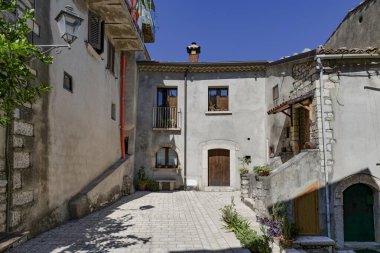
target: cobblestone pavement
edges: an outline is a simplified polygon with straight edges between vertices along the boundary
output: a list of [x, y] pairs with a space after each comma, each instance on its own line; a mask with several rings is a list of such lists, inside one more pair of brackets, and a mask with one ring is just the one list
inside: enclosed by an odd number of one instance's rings
[[179, 191], [177, 192], [161, 192], [157, 193], [139, 192], [123, 198], [114, 204], [79, 220], [74, 220], [42, 234], [11, 250], [8, 252], [25, 252], [29, 253], [36, 252], [40, 253], [51, 252], [57, 253], [86, 252], [223, 252], [248, 252], [242, 248], [233, 233], [226, 232], [220, 219], [220, 208], [231, 202], [230, 198], [234, 196], [237, 211], [254, 223], [255, 214], [240, 201], [239, 192], [205, 192]]

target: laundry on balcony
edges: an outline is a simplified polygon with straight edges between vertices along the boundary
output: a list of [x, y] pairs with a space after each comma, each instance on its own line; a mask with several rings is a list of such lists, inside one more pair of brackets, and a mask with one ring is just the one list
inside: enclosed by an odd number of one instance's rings
[[153, 0], [138, 0], [136, 6], [138, 22], [138, 25], [142, 33], [144, 40], [145, 43], [153, 43], [155, 40], [155, 29], [154, 18], [155, 6]]

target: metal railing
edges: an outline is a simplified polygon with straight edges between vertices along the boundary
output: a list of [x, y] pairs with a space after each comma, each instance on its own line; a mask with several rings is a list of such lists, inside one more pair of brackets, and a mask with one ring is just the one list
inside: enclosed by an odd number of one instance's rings
[[179, 115], [180, 113], [176, 107], [153, 107], [153, 128], [160, 129], [179, 129], [180, 127], [180, 119]]

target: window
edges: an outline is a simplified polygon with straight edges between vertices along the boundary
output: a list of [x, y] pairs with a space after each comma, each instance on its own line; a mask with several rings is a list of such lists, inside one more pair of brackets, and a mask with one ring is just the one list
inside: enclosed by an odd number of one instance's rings
[[279, 86], [277, 85], [275, 85], [272, 90], [273, 101], [276, 101], [279, 97]]
[[116, 73], [115, 72], [115, 49], [111, 42], [108, 39], [107, 62], [107, 67], [105, 68], [109, 69], [112, 74]]
[[70, 75], [66, 72], [64, 72], [63, 84], [63, 88], [71, 92], [73, 92], [73, 89], [72, 76]]
[[209, 88], [208, 93], [208, 103], [209, 107], [208, 111], [228, 111], [228, 88]]
[[89, 10], [88, 17], [88, 42], [95, 50], [98, 54], [99, 54], [103, 53], [104, 47], [104, 23], [99, 16], [98, 16], [94, 13], [90, 11]]
[[156, 155], [156, 167], [159, 168], [177, 168], [178, 166], [178, 158], [177, 154], [173, 149], [168, 147], [160, 148]]
[[111, 118], [112, 120], [116, 120], [116, 105], [113, 103], [112, 102], [111, 109]]
[[157, 93], [157, 106], [160, 107], [177, 107], [177, 88], [158, 88]]

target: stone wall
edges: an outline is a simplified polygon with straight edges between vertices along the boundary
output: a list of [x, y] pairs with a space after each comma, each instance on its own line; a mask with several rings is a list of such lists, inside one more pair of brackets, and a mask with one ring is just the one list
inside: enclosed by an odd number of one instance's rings
[[[292, 201], [303, 193], [307, 188], [316, 183], [319, 185], [323, 182], [323, 175], [320, 171], [319, 167], [320, 165], [319, 150], [305, 150], [282, 165], [273, 171], [269, 177], [258, 177], [252, 174], [242, 176], [242, 189], [245, 189], [242, 193], [242, 198], [246, 204], [252, 208], [258, 215], [265, 217], [269, 216], [270, 210], [276, 203], [284, 203], [288, 204], [288, 210], [292, 213]], [[320, 206], [323, 206], [323, 198], [320, 198]], [[322, 207], [319, 212], [323, 212]], [[321, 227], [325, 227], [324, 226], [321, 222]]]
[[10, 141], [12, 147], [10, 157], [11, 156], [9, 178], [13, 179], [9, 182], [8, 195], [11, 198], [9, 204], [10, 211], [9, 222], [10, 230], [15, 231], [20, 231], [26, 228], [21, 225], [29, 212], [29, 207], [33, 205], [34, 195], [33, 183], [30, 179], [30, 175], [32, 172], [31, 154], [34, 144], [34, 127], [32, 123], [32, 109], [29, 107], [21, 107], [14, 113], [14, 120], [12, 126], [12, 131]]

